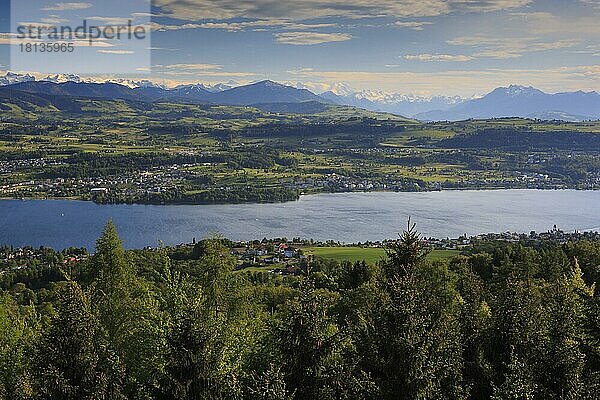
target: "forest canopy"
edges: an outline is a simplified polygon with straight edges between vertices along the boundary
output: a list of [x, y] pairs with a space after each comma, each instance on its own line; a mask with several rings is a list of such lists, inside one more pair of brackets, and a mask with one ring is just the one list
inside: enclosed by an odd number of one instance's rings
[[168, 248], [125, 251], [113, 224], [109, 222], [97, 243], [96, 253], [76, 267], [44, 268], [5, 287], [0, 295], [0, 399], [266, 399], [597, 399], [600, 392], [600, 301], [595, 288], [600, 275], [600, 242], [582, 240], [566, 243], [490, 243], [473, 248], [450, 260], [430, 261], [427, 250], [413, 224], [386, 249], [386, 257], [376, 264], [307, 260], [296, 276], [281, 276], [260, 272], [235, 271], [236, 262], [223, 238], [202, 240], [185, 258]]

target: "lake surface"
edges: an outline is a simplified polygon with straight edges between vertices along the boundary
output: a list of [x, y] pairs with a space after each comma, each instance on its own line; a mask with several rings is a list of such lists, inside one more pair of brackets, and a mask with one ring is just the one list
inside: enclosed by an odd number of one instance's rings
[[234, 240], [244, 240], [281, 237], [296, 237], [353, 242], [394, 238], [405, 226], [410, 215], [423, 235], [441, 238], [509, 231], [513, 232], [548, 231], [555, 225], [566, 231], [600, 230], [600, 192], [581, 191], [499, 190], [495, 191], [451, 191], [424, 193], [369, 193], [323, 194], [302, 197], [298, 202], [275, 204], [181, 206], [99, 205], [90, 202], [43, 200], [0, 200], [0, 244], [19, 246], [47, 246], [59, 249], [72, 246], [92, 248], [105, 223], [112, 217], [127, 248], [138, 248], [157, 245], [161, 241], [169, 245], [191, 242], [193, 238], [200, 239], [217, 233]]

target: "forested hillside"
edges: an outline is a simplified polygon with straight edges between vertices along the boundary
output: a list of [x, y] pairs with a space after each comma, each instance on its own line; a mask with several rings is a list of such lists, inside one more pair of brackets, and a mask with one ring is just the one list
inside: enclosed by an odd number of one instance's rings
[[594, 290], [600, 275], [600, 243], [584, 240], [566, 243], [480, 243], [452, 260], [431, 262], [413, 225], [387, 250], [387, 257], [377, 264], [307, 261], [297, 275], [280, 276], [263, 272], [234, 271], [235, 261], [223, 239], [203, 240], [190, 253], [170, 249], [125, 251], [111, 222], [98, 242], [96, 254], [76, 265], [49, 250], [47, 260], [58, 266], [20, 277], [4, 288], [0, 299], [0, 399], [570, 399], [597, 399], [600, 392], [600, 300]]
[[[511, 118], [475, 121], [424, 123], [388, 114], [311, 101], [296, 103], [266, 103], [244, 106], [137, 100], [129, 96], [135, 90], [107, 85], [105, 95], [55, 92], [59, 88], [84, 90], [77, 85], [42, 85], [54, 90], [30, 92], [16, 90], [11, 86], [0, 91], [0, 197], [18, 199], [78, 199], [104, 204], [202, 204], [272, 203], [294, 201], [304, 194], [376, 191], [433, 191], [451, 189], [563, 189], [596, 190], [600, 187], [600, 122], [571, 123]], [[115, 89], [125, 91], [128, 96], [120, 95]]]

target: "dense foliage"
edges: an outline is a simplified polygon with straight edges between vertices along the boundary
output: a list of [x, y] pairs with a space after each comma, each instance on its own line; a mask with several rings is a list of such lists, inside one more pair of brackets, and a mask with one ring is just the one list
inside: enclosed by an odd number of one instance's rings
[[388, 114], [335, 105], [310, 102], [269, 104], [253, 107], [118, 100], [112, 96], [100, 98], [55, 96], [13, 92], [0, 98], [0, 160], [0, 197], [16, 199], [73, 199], [112, 203], [169, 204], [266, 203], [296, 200], [300, 194], [389, 191], [434, 191], [448, 189], [572, 189], [595, 190], [600, 188], [600, 122], [572, 123], [513, 118], [424, 123]]
[[456, 136], [439, 142], [441, 147], [469, 149], [492, 149], [510, 151], [563, 150], [570, 151], [584, 151], [590, 149], [597, 149], [600, 145], [600, 136], [591, 132], [558, 131], [542, 132], [525, 129], [485, 129], [472, 134]]
[[306, 262], [298, 276], [280, 276], [264, 272], [233, 271], [236, 263], [223, 239], [204, 240], [187, 254], [170, 249], [125, 251], [111, 222], [97, 243], [96, 253], [74, 267], [63, 263], [60, 254], [49, 252], [45, 260], [55, 266], [32, 276], [11, 277], [0, 297], [0, 399], [497, 399], [597, 399], [600, 392], [600, 299], [594, 290], [600, 275], [600, 243], [588, 241], [565, 243], [483, 243], [451, 261], [431, 262], [413, 225], [388, 249], [386, 258], [376, 265], [322, 261]]

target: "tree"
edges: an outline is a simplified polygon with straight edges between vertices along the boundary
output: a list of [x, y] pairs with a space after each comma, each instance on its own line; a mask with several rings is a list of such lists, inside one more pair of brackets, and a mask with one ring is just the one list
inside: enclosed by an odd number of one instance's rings
[[0, 295], [0, 398], [9, 400], [23, 399], [32, 396], [31, 377], [31, 354], [39, 338], [41, 328], [34, 305], [21, 308], [9, 294]]
[[244, 398], [250, 400], [292, 400], [293, 398], [291, 394], [287, 392], [284, 376], [280, 369], [271, 364], [267, 370], [263, 372], [252, 371], [248, 375], [244, 383], [245, 389]]
[[494, 295], [490, 300], [490, 307], [492, 314], [490, 336], [487, 341], [486, 356], [494, 370], [494, 384], [499, 388], [510, 373], [510, 366], [515, 358], [523, 365], [523, 369], [531, 372], [533, 380], [537, 377], [533, 374], [543, 368], [543, 346], [547, 339], [547, 317], [544, 305], [544, 297], [539, 286], [534, 281], [529, 279], [521, 281], [510, 278], [494, 285]]
[[515, 355], [511, 353], [510, 361], [505, 379], [503, 383], [500, 387], [494, 389], [492, 400], [535, 400], [538, 393], [537, 387], [533, 380], [531, 372], [525, 364]]
[[90, 290], [93, 303], [92, 309], [111, 348], [118, 356], [126, 371], [127, 380], [124, 385], [127, 396], [139, 398], [149, 397], [153, 389], [159, 381], [163, 363], [163, 358], [166, 346], [162, 327], [162, 317], [158, 310], [158, 302], [146, 282], [136, 276], [136, 269], [124, 249], [113, 222], [109, 221], [97, 243], [96, 253], [91, 257], [91, 275]]
[[[181, 400], [188, 399], [218, 399], [224, 397], [226, 393], [226, 380], [219, 374], [222, 361], [222, 343], [218, 334], [218, 326], [214, 325], [214, 318], [212, 314], [208, 315], [202, 311], [202, 298], [190, 299], [191, 304], [185, 307], [185, 312], [176, 320], [168, 337], [168, 354], [165, 368], [166, 378], [164, 385], [164, 398], [169, 398]], [[212, 321], [207, 319], [212, 317]]]
[[234, 257], [230, 254], [229, 249], [222, 244], [222, 240], [214, 239], [202, 241], [203, 246], [202, 256], [192, 272], [197, 278], [203, 289], [207, 304], [212, 309], [216, 316], [228, 306], [235, 306], [227, 301], [231, 298], [232, 291], [236, 285], [235, 279], [232, 274], [236, 261]]
[[466, 257], [460, 257], [451, 261], [450, 266], [451, 270], [457, 274], [456, 290], [460, 293], [460, 315], [461, 339], [463, 347], [463, 375], [466, 387], [469, 391], [470, 397], [474, 399], [489, 399], [492, 392], [491, 384], [492, 380], [491, 367], [485, 354], [491, 321], [491, 311], [486, 299], [485, 284], [476, 270], [482, 271], [483, 262], [487, 257], [477, 257], [474, 263]]
[[164, 398], [187, 399], [236, 399], [242, 395], [239, 381], [242, 374], [242, 364], [248, 353], [252, 351], [254, 343], [257, 339], [255, 323], [260, 320], [252, 305], [244, 295], [245, 289], [233, 275], [233, 266], [235, 261], [219, 240], [203, 240], [203, 249], [201, 258], [190, 266], [178, 283], [168, 284], [166, 296], [174, 309], [169, 310], [170, 317], [167, 334], [167, 348], [163, 394]]
[[399, 241], [390, 247], [385, 267], [387, 278], [384, 284], [384, 298], [373, 327], [378, 359], [373, 363], [378, 367], [375, 372], [381, 383], [384, 396], [391, 399], [400, 396], [412, 399], [461, 398], [464, 391], [462, 387], [462, 353], [460, 336], [458, 296], [451, 284], [452, 279], [446, 267], [439, 265], [430, 265], [425, 259], [427, 253], [414, 226], [409, 222], [408, 229], [402, 234]]
[[335, 295], [324, 289], [315, 289], [311, 278], [307, 278], [302, 284], [299, 296], [289, 302], [275, 334], [275, 339], [280, 356], [287, 389], [294, 394], [295, 399], [300, 400], [323, 399], [323, 400], [369, 398], [375, 387], [368, 376], [359, 369], [353, 354], [354, 347], [350, 337], [338, 327], [330, 312], [337, 299]]
[[585, 296], [592, 298], [594, 290], [588, 287], [583, 280], [583, 275], [576, 260], [575, 266], [570, 276], [560, 278], [548, 287], [547, 293], [548, 321], [548, 340], [544, 349], [545, 365], [541, 370], [542, 382], [547, 393], [546, 398], [567, 399], [580, 399], [583, 391], [583, 376], [585, 365], [585, 355], [583, 351], [584, 337], [583, 325], [585, 320], [584, 304]]
[[89, 299], [78, 284], [68, 281], [60, 291], [56, 317], [53, 321], [50, 329], [43, 339], [37, 351], [36, 366], [36, 396], [45, 399], [75, 400], [80, 399], [125, 399], [121, 390], [124, 376], [117, 356], [108, 349], [107, 343], [103, 340], [98, 322], [92, 311]]
[[416, 228], [416, 224], [413, 224], [409, 218], [406, 230], [400, 235], [399, 240], [390, 244], [386, 250], [387, 260], [384, 264], [389, 279], [397, 276], [409, 273], [410, 269], [414, 268], [423, 263], [430, 251], [423, 245], [421, 237]]
[[135, 278], [135, 269], [131, 263], [127, 258], [114, 224], [111, 219], [106, 225], [101, 236], [97, 241], [95, 254], [92, 256], [90, 266], [90, 278], [94, 285], [94, 289], [100, 296], [109, 296], [113, 294], [121, 295], [128, 293]]

